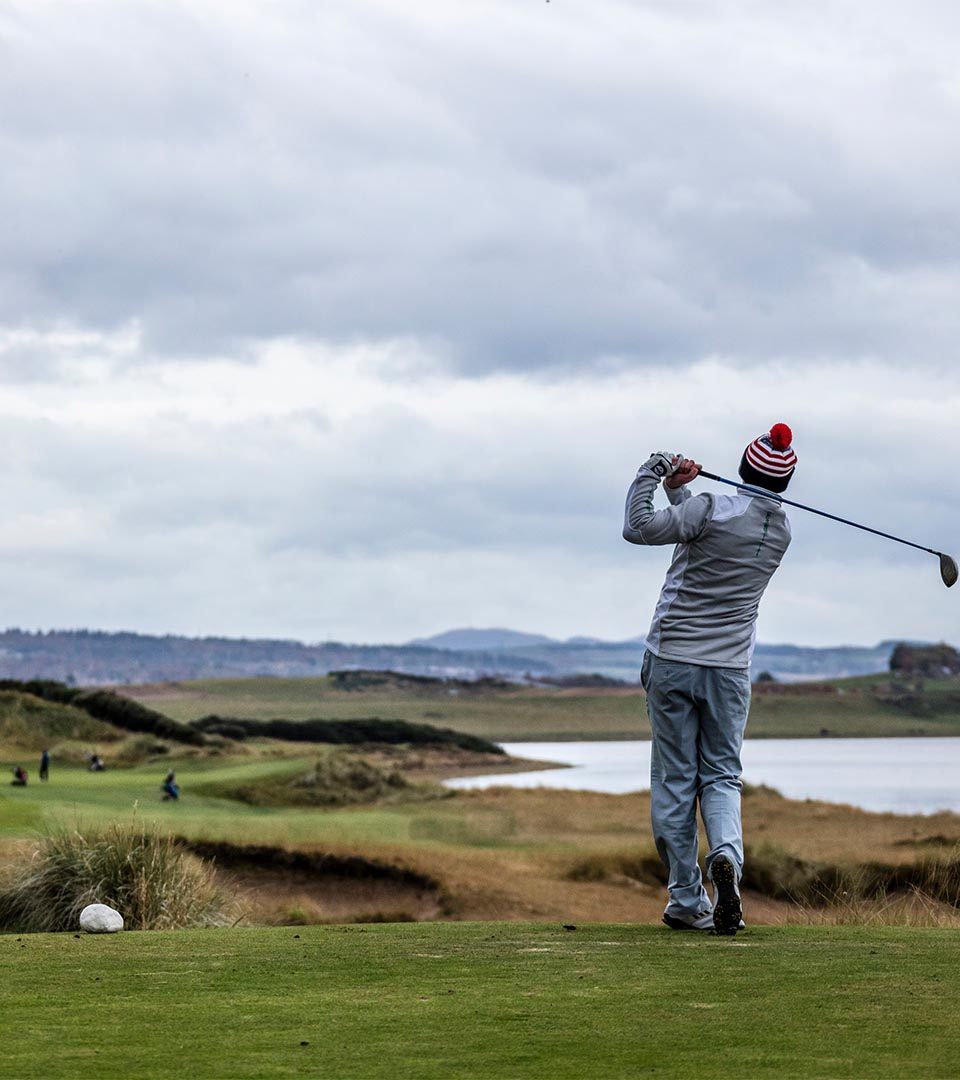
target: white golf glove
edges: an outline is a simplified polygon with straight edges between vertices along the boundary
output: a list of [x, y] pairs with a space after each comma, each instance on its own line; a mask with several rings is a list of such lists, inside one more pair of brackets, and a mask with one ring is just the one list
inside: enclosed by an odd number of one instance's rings
[[678, 453], [674, 454], [662, 451], [653, 453], [642, 467], [651, 471], [662, 480], [676, 473], [683, 458], [683, 454]]

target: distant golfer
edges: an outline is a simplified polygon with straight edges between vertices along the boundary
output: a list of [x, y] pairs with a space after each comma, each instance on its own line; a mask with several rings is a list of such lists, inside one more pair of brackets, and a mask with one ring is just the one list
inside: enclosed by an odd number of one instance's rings
[[[651, 817], [656, 848], [668, 870], [669, 900], [662, 920], [673, 929], [712, 930], [730, 936], [743, 926], [739, 884], [743, 868], [740, 754], [751, 694], [749, 671], [760, 599], [791, 541], [788, 519], [776, 495], [785, 491], [797, 463], [790, 428], [778, 423], [747, 446], [738, 469], [741, 480], [761, 491], [738, 488], [735, 494], [691, 494], [686, 486], [698, 475], [701, 466], [679, 454], [655, 452], [639, 470], [627, 496], [623, 537], [638, 545], [677, 544], [647, 638], [641, 674], [652, 731], [651, 766]], [[705, 866], [715, 889], [712, 907], [698, 865], [697, 800], [710, 847]], [[654, 493], [663, 479], [670, 507], [654, 511]]]
[[49, 771], [50, 755], [48, 749], [45, 748], [41, 753], [39, 769], [39, 779], [45, 783], [49, 777]]
[[163, 801], [178, 800], [180, 796], [180, 788], [176, 781], [175, 771], [171, 769], [165, 778], [161, 787], [163, 792]]

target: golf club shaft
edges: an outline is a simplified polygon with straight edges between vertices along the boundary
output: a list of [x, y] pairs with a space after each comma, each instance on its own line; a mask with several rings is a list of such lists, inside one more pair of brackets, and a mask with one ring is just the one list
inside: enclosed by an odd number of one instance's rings
[[698, 475], [708, 479], [734, 487], [756, 492], [765, 496], [774, 498], [778, 501], [832, 520], [894, 541], [935, 555], [942, 556], [941, 552], [887, 533], [785, 498], [781, 495], [764, 490], [742, 482], [736, 482], [706, 471], [701, 470]]

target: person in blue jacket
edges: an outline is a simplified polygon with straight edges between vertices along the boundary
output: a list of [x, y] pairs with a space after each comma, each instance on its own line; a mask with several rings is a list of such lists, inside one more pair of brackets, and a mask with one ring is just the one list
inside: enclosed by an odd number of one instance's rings
[[171, 769], [168, 773], [162, 785], [162, 789], [164, 793], [163, 797], [164, 801], [171, 800], [178, 800], [180, 796], [180, 787], [176, 784], [175, 772]]

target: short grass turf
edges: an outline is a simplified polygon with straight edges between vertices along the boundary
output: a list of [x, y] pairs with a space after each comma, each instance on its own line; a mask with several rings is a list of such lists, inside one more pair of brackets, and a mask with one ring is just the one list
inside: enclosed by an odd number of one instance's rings
[[471, 923], [127, 933], [114, 936], [32, 935], [0, 937], [0, 1077], [241, 1077], [436, 1078], [703, 1076], [908, 1077], [956, 1075], [960, 1054], [960, 1026], [956, 1021], [960, 971], [956, 933], [930, 929], [856, 928], [760, 928], [723, 940], [647, 926], [556, 926]]
[[[127, 769], [116, 768], [96, 773], [74, 766], [53, 765], [48, 784], [31, 778], [26, 788], [0, 787], [0, 837], [26, 836], [45, 827], [70, 826], [80, 827], [136, 817], [156, 824], [161, 828], [192, 835], [245, 835], [247, 825], [258, 823], [268, 834], [271, 822], [278, 824], [281, 836], [288, 818], [294, 825], [308, 826], [308, 819], [298, 820], [294, 810], [275, 814], [222, 797], [201, 793], [207, 783], [249, 782], [294, 771], [306, 772], [314, 759], [306, 757], [294, 759], [257, 759], [225, 762], [215, 758], [156, 763]], [[161, 788], [163, 778], [173, 765], [184, 794], [179, 802], [163, 802]], [[0, 764], [0, 774], [10, 772], [10, 763]]]

